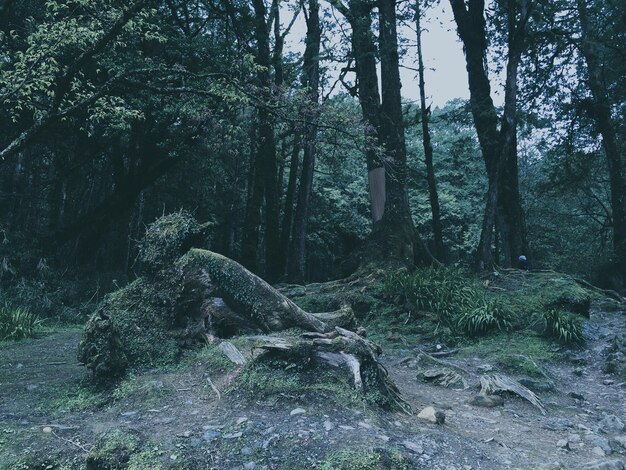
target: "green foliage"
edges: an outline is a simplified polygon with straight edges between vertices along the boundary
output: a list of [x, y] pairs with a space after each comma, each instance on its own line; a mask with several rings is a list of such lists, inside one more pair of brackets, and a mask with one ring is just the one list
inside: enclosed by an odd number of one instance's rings
[[551, 308], [543, 312], [543, 322], [546, 334], [559, 340], [566, 344], [583, 342], [582, 320], [579, 316], [558, 308]]
[[319, 468], [322, 470], [407, 470], [411, 468], [410, 461], [395, 449], [378, 449], [374, 450], [364, 449], [358, 450], [345, 450], [329, 454], [324, 460]]
[[35, 335], [41, 326], [42, 322], [36, 315], [26, 308], [13, 306], [11, 303], [5, 301], [0, 307], [0, 340], [18, 340], [31, 337]]
[[495, 329], [506, 330], [511, 327], [511, 313], [496, 301], [487, 299], [484, 290], [477, 281], [460, 269], [432, 267], [415, 270], [414, 274], [406, 270], [400, 270], [387, 276], [384, 282], [383, 290], [394, 301], [405, 305], [410, 309], [434, 313], [438, 321], [448, 327], [454, 333], [464, 333], [470, 336], [479, 335]]

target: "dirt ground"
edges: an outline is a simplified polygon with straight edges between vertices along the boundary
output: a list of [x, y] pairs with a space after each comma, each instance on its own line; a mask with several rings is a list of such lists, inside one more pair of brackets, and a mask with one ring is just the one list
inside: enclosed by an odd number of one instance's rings
[[[212, 376], [201, 359], [176, 368], [154, 371], [131, 377], [112, 392], [102, 393], [90, 388], [88, 374], [75, 358], [80, 330], [67, 331], [32, 340], [0, 345], [0, 468], [84, 468], [86, 459], [102, 436], [119, 429], [141, 443], [142, 457], [130, 461], [127, 468], [250, 469], [368, 468], [481, 469], [539, 469], [566, 468], [621, 469], [626, 458], [626, 384], [616, 376], [604, 373], [605, 350], [618, 335], [626, 333], [626, 311], [596, 302], [585, 325], [586, 342], [583, 348], [567, 349], [553, 343], [553, 359], [536, 363], [532, 383], [545, 407], [546, 413], [517, 396], [504, 396], [504, 405], [486, 409], [469, 403], [478, 392], [479, 373], [509, 373], [519, 380], [520, 370], [504, 370], [503, 353], [516, 355], [516, 335], [497, 343], [486, 339], [472, 348], [443, 356], [434, 363], [421, 353], [438, 350], [435, 344], [414, 345], [404, 342], [386, 346], [383, 360], [390, 374], [413, 409], [414, 415], [377, 410], [357, 402], [343, 402], [329, 392], [279, 393], [270, 397], [253, 397], [233, 387], [238, 370], [227, 368]], [[470, 387], [448, 388], [417, 379], [419, 373], [436, 366], [459, 372]], [[426, 406], [433, 406], [445, 413], [445, 424], [430, 424], [415, 415]], [[520, 363], [528, 359], [520, 354]]]

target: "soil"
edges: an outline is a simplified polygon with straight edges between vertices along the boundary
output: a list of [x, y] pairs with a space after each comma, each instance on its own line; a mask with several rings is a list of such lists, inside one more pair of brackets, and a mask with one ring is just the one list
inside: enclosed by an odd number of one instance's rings
[[[585, 326], [586, 343], [580, 348], [564, 348], [555, 343], [553, 359], [536, 364], [540, 373], [533, 378], [546, 413], [517, 396], [505, 395], [503, 407], [483, 408], [468, 404], [478, 392], [476, 385], [481, 372], [507, 373], [518, 379], [524, 375], [518, 370], [503, 370], [497, 357], [508, 348], [505, 336], [496, 348], [462, 350], [437, 359], [449, 364], [433, 363], [423, 352], [438, 351], [436, 344], [413, 344], [401, 342], [386, 345], [382, 360], [415, 414], [377, 410], [358, 401], [343, 402], [329, 392], [279, 393], [268, 398], [253, 397], [234, 386], [238, 370], [226, 367], [216, 371], [199, 359], [171, 369], [146, 372], [128, 379], [114, 391], [100, 392], [89, 386], [89, 374], [75, 359], [80, 330], [63, 331], [42, 338], [0, 345], [0, 468], [83, 468], [88, 455], [103, 435], [118, 429], [140, 437], [148, 460], [159, 465], [146, 464], [143, 468], [235, 469], [383, 468], [468, 469], [563, 468], [619, 468], [626, 452], [626, 383], [617, 376], [603, 373], [604, 353], [613, 338], [626, 332], [626, 312], [609, 304], [595, 303]], [[419, 371], [435, 366], [457, 371], [467, 380], [469, 388], [448, 388], [416, 379]], [[426, 406], [433, 406], [446, 414], [444, 425], [432, 424], [415, 416]], [[362, 463], [335, 468], [330, 464], [349, 457], [359, 462], [374, 454], [379, 466], [367, 467]]]

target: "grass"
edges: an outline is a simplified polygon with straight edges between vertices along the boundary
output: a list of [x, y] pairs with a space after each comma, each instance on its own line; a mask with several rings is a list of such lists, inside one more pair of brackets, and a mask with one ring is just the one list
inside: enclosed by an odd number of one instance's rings
[[410, 462], [398, 451], [394, 449], [386, 450], [356, 449], [354, 450], [344, 450], [330, 453], [319, 466], [320, 470], [408, 470], [410, 468]]
[[9, 340], [19, 340], [34, 337], [36, 333], [40, 330], [42, 323], [40, 319], [27, 308], [17, 307], [6, 301], [0, 306], [0, 340], [4, 341]]
[[493, 330], [508, 330], [511, 326], [511, 312], [496, 300], [488, 298], [478, 280], [461, 270], [452, 268], [429, 267], [410, 272], [406, 270], [400, 270], [387, 276], [383, 284], [383, 290], [389, 300], [413, 312], [430, 312], [434, 314], [439, 325], [445, 326], [455, 335], [479, 336]]

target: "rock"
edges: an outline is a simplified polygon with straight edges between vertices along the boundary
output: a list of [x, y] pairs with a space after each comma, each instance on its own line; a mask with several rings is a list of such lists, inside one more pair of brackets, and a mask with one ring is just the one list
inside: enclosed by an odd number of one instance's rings
[[581, 470], [624, 470], [625, 468], [623, 461], [615, 459], [617, 460], [606, 460], [589, 463], [583, 466]]
[[326, 431], [331, 431], [333, 428], [334, 430], [334, 425], [331, 421], [327, 420], [325, 422], [324, 420], [323, 426]]
[[290, 412], [290, 416], [294, 416], [307, 413], [306, 412], [306, 410], [302, 408], [295, 408]]
[[233, 433], [229, 433], [224, 435], [223, 438], [226, 439], [234, 439], [239, 438], [244, 434], [241, 432], [235, 432]]
[[569, 428], [574, 427], [574, 424], [569, 419], [565, 418], [551, 418], [545, 422], [542, 426], [542, 428], [554, 431], [563, 431]]
[[206, 430], [203, 435], [202, 438], [207, 442], [211, 442], [218, 438], [220, 435], [220, 433], [216, 431], [212, 430]]
[[480, 394], [473, 397], [469, 402], [469, 404], [475, 406], [488, 408], [492, 408], [498, 406], [503, 406], [504, 402], [503, 398], [496, 395], [488, 395], [490, 396]]
[[567, 450], [571, 450], [567, 439], [562, 439], [557, 442], [557, 447]]
[[244, 417], [241, 417], [237, 419], [236, 424], [238, 426], [248, 421], [248, 418]]
[[417, 442], [409, 440], [404, 440], [402, 443], [403, 446], [409, 450], [415, 453], [419, 454], [423, 454], [424, 452], [423, 446], [421, 442]]
[[430, 422], [434, 424], [444, 424], [446, 415], [443, 411], [437, 410], [433, 407], [426, 407], [416, 416], [420, 419]]
[[572, 392], [574, 391], [568, 393], [569, 396], [577, 400], [583, 401], [585, 400], [584, 396], [576, 392]]
[[593, 454], [599, 457], [605, 457], [606, 455], [605, 451], [601, 448], [602, 447], [597, 446], [592, 449], [592, 454]]
[[164, 388], [164, 384], [163, 381], [153, 381], [151, 384], [153, 390], [160, 390]]
[[244, 470], [254, 470], [256, 469], [256, 465], [255, 462], [251, 461], [253, 462], [248, 462], [244, 464]]
[[243, 447], [240, 452], [241, 452], [242, 455], [248, 456], [252, 454], [253, 452], [251, 448], [249, 447]]
[[33, 391], [37, 389], [39, 386], [36, 384], [29, 384], [25, 386], [28, 391]]
[[52, 433], [52, 428], [48, 426], [47, 426], [42, 429], [42, 431], [45, 433]]
[[599, 430], [605, 434], [616, 433], [620, 433], [625, 430], [625, 426], [622, 420], [617, 417], [618, 416], [612, 415], [607, 415], [600, 421], [599, 426]]
[[620, 446], [623, 450], [626, 450], [626, 435], [620, 435], [622, 436], [617, 436], [613, 439], [616, 444]]
[[605, 379], [604, 381], [603, 379], [603, 384], [608, 386], [611, 385], [615, 384], [615, 381], [611, 379]]
[[[584, 440], [595, 449], [598, 448], [602, 450], [603, 454], [602, 456], [610, 454], [612, 451], [609, 441], [607, 438], [593, 434], [589, 434], [584, 436]], [[597, 452], [596, 455], [600, 455]]]
[[526, 387], [535, 392], [552, 392], [556, 390], [555, 386], [552, 382], [545, 380], [538, 380], [527, 378], [522, 378], [517, 381], [521, 384]]
[[138, 411], [129, 411], [127, 412], [122, 412], [120, 416], [128, 418], [136, 416], [138, 413]]
[[481, 373], [488, 373], [494, 371], [494, 367], [492, 365], [488, 364], [484, 364], [477, 367], [477, 371]]

